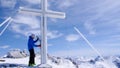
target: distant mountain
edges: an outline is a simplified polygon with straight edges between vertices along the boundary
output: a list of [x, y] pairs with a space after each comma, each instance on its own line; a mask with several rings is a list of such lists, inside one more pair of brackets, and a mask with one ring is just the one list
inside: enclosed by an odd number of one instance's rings
[[3, 57], [8, 58], [23, 58], [27, 56], [28, 55], [26, 51], [25, 50], [21, 51], [20, 49], [14, 49], [12, 50], [11, 50], [8, 52], [6, 56]]
[[[104, 57], [104, 60], [102, 60], [99, 56], [95, 58], [93, 57], [88, 58], [84, 57], [76, 57], [78, 58], [72, 57], [66, 57], [68, 58], [59, 57], [48, 55], [48, 64], [52, 66], [52, 68], [120, 68], [120, 56], [110, 56]], [[1, 58], [1, 60], [6, 60], [4, 61], [0, 61], [0, 68], [9, 67], [18, 67], [27, 68], [28, 66], [29, 57], [24, 49], [23, 51], [22, 51], [18, 49], [14, 49], [9, 52], [8, 53], [6, 56], [6, 58]], [[40, 60], [41, 56], [41, 54], [40, 56], [38, 52], [36, 55], [35, 62], [36, 60], [36, 68], [38, 64], [39, 66], [41, 59]]]
[[92, 58], [87, 58], [83, 57], [75, 58], [69, 58], [71, 57], [65, 59], [69, 59], [75, 66], [76, 64], [76, 68], [120, 68], [120, 57], [118, 56], [113, 56], [111, 57], [107, 57], [103, 58], [106, 60], [102, 60], [100, 57]]

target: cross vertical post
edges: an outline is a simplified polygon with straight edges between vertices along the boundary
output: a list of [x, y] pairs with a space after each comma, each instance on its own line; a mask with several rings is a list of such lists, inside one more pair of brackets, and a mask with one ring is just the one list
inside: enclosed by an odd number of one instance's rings
[[48, 10], [47, 9], [47, 0], [41, 0], [41, 10], [31, 9], [27, 9], [26, 7], [26, 9], [22, 7], [21, 6], [19, 12], [21, 13], [34, 15], [39, 16], [41, 16], [41, 25], [40, 23], [41, 31], [41, 38], [42, 36], [41, 41], [41, 66], [40, 64], [39, 68], [51, 68], [51, 66], [47, 64], [47, 17], [58, 18], [65, 18], [65, 13], [59, 12]]
[[47, 26], [46, 19], [45, 12], [47, 8], [46, 4], [46, 0], [41, 0], [42, 13], [43, 11], [41, 18], [41, 38], [42, 36], [41, 45], [41, 64], [46, 64], [47, 62]]

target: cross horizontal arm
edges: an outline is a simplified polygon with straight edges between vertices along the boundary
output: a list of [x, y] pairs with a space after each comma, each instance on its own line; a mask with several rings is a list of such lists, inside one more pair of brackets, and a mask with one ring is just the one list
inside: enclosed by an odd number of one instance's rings
[[5, 20], [5, 21], [0, 24], [0, 27], [10, 20], [12, 18], [10, 17]]
[[50, 10], [45, 12], [47, 13], [45, 14], [47, 17], [58, 18], [65, 18], [65, 13], [61, 12], [51, 11]]
[[31, 9], [20, 7], [19, 11], [20, 13], [29, 14], [37, 16], [42, 16], [42, 14], [45, 14], [45, 16], [55, 18], [65, 18], [65, 13], [53, 11], [48, 10], [48, 11], [43, 12], [42, 10], [32, 9]]
[[42, 11], [40, 10], [34, 9], [30, 9], [21, 7], [20, 6], [19, 13], [29, 14], [37, 16], [41, 16], [42, 14], [41, 15]]

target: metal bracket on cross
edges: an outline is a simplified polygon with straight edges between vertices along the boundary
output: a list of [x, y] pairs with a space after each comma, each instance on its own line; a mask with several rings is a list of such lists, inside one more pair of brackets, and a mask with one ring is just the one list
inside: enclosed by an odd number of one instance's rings
[[51, 68], [51, 66], [47, 64], [47, 24], [46, 20], [47, 22], [47, 17], [58, 18], [63, 18], [61, 19], [65, 18], [65, 13], [59, 12], [48, 10], [47, 9], [47, 0], [41, 0], [41, 10], [33, 9], [26, 9], [22, 7], [20, 7], [19, 13], [29, 14], [37, 16], [41, 16], [41, 22], [40, 26], [41, 28], [41, 65], [39, 65], [39, 68]]

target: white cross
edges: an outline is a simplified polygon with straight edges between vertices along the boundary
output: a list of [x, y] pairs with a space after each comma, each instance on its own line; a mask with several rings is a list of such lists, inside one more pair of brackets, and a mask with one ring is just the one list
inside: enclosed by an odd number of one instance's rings
[[41, 16], [41, 38], [42, 36], [41, 43], [41, 68], [48, 68], [46, 67], [47, 61], [47, 22], [46, 24], [47, 17], [58, 18], [65, 18], [65, 13], [53, 11], [47, 10], [47, 0], [41, 0], [41, 10], [31, 9], [26, 9], [21, 7], [19, 12], [21, 13], [30, 14], [38, 16]]

